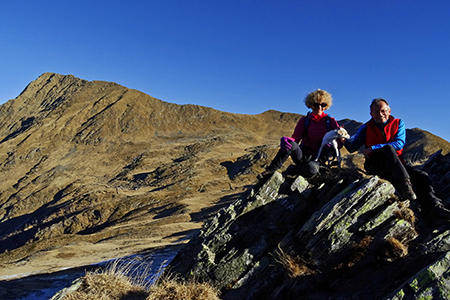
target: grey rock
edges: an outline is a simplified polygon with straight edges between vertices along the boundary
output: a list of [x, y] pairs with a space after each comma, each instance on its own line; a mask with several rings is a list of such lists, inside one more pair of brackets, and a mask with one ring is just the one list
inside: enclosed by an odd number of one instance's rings
[[[166, 272], [176, 273], [183, 277], [207, 281], [221, 289], [223, 299], [245, 300], [318, 299], [450, 299], [449, 287], [450, 277], [450, 225], [447, 221], [437, 227], [429, 217], [424, 215], [416, 202], [399, 201], [392, 184], [377, 177], [331, 168], [328, 172], [306, 179], [302, 177], [284, 177], [277, 171], [265, 184], [257, 184], [243, 197], [222, 211], [212, 220], [204, 225], [201, 230], [172, 261]], [[421, 167], [434, 179], [445, 180], [437, 174], [447, 174], [450, 170], [450, 158], [439, 153]], [[448, 196], [446, 186], [441, 186], [436, 189], [437, 194]], [[442, 168], [447, 163], [448, 169]]]

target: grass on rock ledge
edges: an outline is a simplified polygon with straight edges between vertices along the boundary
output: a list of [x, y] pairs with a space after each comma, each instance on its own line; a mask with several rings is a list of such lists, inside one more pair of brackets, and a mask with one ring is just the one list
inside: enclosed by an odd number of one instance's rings
[[[207, 283], [192, 282], [188, 282], [175, 277], [171, 278], [165, 277], [161, 277], [155, 280], [148, 280], [148, 271], [141, 272], [137, 275], [130, 267], [116, 259], [108, 268], [94, 272], [89, 272], [82, 278], [82, 282], [77, 290], [66, 295], [62, 300], [176, 300], [180, 299], [191, 300], [220, 300], [219, 295], [219, 291]], [[155, 277], [161, 273], [162, 272], [158, 272]]]

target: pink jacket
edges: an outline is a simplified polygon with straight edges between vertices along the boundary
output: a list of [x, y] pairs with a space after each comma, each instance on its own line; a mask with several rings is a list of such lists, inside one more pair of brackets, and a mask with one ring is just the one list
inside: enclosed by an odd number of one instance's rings
[[[327, 114], [323, 114], [320, 118], [312, 113], [310, 113], [306, 116], [301, 118], [298, 122], [295, 128], [292, 136], [295, 140], [301, 147], [305, 154], [315, 156], [320, 148], [323, 137], [327, 132], [326, 119]], [[330, 131], [340, 126], [333, 117], [330, 117]], [[306, 117], [310, 119], [308, 127], [304, 134], [305, 121]]]

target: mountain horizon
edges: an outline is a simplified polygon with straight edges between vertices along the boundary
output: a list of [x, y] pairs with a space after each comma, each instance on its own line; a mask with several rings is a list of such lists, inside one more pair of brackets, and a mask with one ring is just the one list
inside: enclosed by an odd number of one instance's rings
[[[255, 183], [256, 176], [274, 156], [281, 136], [291, 135], [295, 125], [302, 115], [271, 110], [255, 115], [235, 114], [193, 104], [180, 105], [163, 101], [113, 82], [83, 80], [72, 75], [45, 73], [29, 83], [19, 95], [0, 106], [0, 168], [2, 179], [0, 183], [0, 277], [29, 272], [51, 272], [60, 268], [79, 266], [138, 252], [146, 249], [184, 243], [215, 213], [241, 196], [247, 188]], [[424, 160], [433, 153], [442, 149], [444, 154], [449, 152], [450, 143], [439, 137], [418, 128], [407, 129], [407, 143], [404, 156], [411, 162]], [[338, 120], [353, 135], [361, 123], [350, 119]], [[361, 165], [361, 157], [357, 154], [349, 155], [343, 148], [342, 153], [351, 163], [346, 167]]]

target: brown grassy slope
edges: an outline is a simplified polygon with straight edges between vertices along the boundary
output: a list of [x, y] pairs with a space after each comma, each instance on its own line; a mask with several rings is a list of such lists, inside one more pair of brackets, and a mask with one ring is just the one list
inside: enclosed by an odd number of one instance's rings
[[404, 156], [407, 161], [422, 161], [426, 160], [429, 156], [438, 150], [442, 148], [442, 154], [444, 155], [450, 152], [450, 143], [447, 141], [427, 131], [417, 128], [407, 129], [407, 144], [404, 150]]
[[[240, 173], [239, 163], [250, 161], [238, 157], [258, 152], [247, 148], [277, 142], [280, 135], [289, 135], [299, 116], [271, 111], [255, 116], [231, 114], [195, 105], [177, 105], [161, 101], [135, 90], [131, 90], [114, 83], [96, 81], [90, 82], [70, 76], [46, 73], [27, 86], [18, 97], [0, 106], [0, 221], [0, 262], [5, 270], [20, 259], [36, 262], [34, 253], [47, 253], [53, 247], [65, 247], [47, 257], [55, 265], [68, 263], [68, 256], [81, 263], [79, 251], [67, 245], [77, 243], [89, 249], [83, 256], [96, 255], [101, 245], [105, 257], [131, 253], [150, 246], [161, 245], [178, 240], [200, 225], [204, 217], [239, 195], [243, 187], [252, 183], [258, 170], [230, 181], [228, 169], [235, 169], [234, 176]], [[117, 249], [108, 253], [106, 247]], [[218, 202], [216, 209], [209, 207]]]

